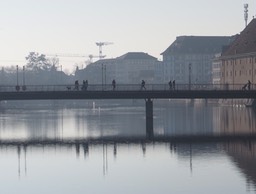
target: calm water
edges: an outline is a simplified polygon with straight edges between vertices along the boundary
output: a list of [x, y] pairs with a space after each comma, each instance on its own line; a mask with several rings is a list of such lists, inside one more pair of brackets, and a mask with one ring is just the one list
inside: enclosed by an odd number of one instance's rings
[[[7, 144], [0, 144], [0, 191], [5, 194], [26, 193], [97, 193], [120, 193], [124, 194], [161, 193], [193, 193], [198, 194], [215, 193], [256, 193], [256, 145], [255, 141], [203, 142], [157, 142], [143, 141], [146, 136], [145, 111], [144, 107], [129, 107], [99, 108], [96, 103], [95, 109], [90, 108], [82, 109], [23, 109], [1, 109], [0, 114], [0, 139]], [[256, 114], [252, 109], [243, 107], [220, 107], [211, 105], [174, 103], [154, 106], [154, 137], [169, 137], [193, 135], [252, 135], [256, 134]], [[102, 142], [102, 138], [141, 138], [141, 142]], [[88, 140], [85, 144], [69, 143], [79, 139]], [[39, 142], [46, 139], [48, 143], [32, 144], [27, 142]]]

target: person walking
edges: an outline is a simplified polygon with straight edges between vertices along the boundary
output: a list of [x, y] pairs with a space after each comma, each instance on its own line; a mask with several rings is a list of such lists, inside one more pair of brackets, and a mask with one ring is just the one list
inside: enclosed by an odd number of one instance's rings
[[144, 79], [143, 81], [142, 79], [141, 86], [141, 90], [144, 90], [142, 89], [146, 90], [145, 83]]
[[112, 87], [114, 91], [116, 87], [116, 82], [114, 78], [113, 80], [112, 83]]
[[175, 80], [173, 80], [172, 85], [174, 91], [175, 89]]
[[81, 90], [85, 90], [85, 80], [83, 80], [83, 84], [82, 85]]
[[170, 80], [169, 83], [169, 90], [172, 90], [172, 86], [173, 88], [172, 84], [172, 80]]
[[251, 88], [251, 83], [249, 79], [247, 85], [249, 91]]

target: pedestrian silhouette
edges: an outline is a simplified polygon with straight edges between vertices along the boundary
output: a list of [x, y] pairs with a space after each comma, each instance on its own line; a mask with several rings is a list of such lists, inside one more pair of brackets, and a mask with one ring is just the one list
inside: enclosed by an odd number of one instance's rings
[[144, 79], [143, 81], [142, 79], [141, 86], [141, 90], [144, 90], [142, 89], [146, 90], [145, 83]]
[[116, 82], [114, 78], [113, 80], [112, 83], [112, 87], [114, 91], [116, 87]]
[[85, 90], [87, 90], [88, 86], [88, 80], [86, 80], [85, 83]]
[[75, 82], [75, 90], [77, 90], [78, 92], [79, 88], [79, 83], [77, 79]]
[[84, 91], [86, 91], [88, 87], [88, 80], [84, 81], [86, 80], [83, 80], [83, 84], [81, 89]]
[[245, 84], [242, 88], [242, 90], [246, 90], [247, 86], [247, 84]]
[[173, 90], [175, 90], [175, 81], [174, 79], [172, 84]]
[[169, 90], [172, 90], [172, 80], [170, 80], [169, 83]]
[[249, 91], [251, 88], [251, 83], [249, 79], [247, 85]]

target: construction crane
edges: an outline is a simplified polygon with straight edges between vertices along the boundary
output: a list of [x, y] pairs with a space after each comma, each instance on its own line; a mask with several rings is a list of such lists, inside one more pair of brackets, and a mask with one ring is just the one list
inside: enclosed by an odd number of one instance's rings
[[101, 59], [105, 57], [102, 55], [102, 46], [107, 45], [114, 44], [111, 42], [96, 42], [96, 45], [99, 46], [99, 58]]
[[100, 59], [106, 57], [104, 56], [98, 56], [90, 54], [88, 55], [71, 54], [56, 53], [54, 54], [48, 53], [44, 55], [47, 55], [45, 56], [59, 57], [63, 57], [78, 58], [89, 58], [89, 62], [91, 63], [93, 62], [93, 58], [98, 58]]

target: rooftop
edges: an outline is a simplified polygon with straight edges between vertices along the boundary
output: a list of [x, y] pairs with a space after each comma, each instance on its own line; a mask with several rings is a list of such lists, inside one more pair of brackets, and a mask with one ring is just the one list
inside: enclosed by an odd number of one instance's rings
[[229, 45], [233, 40], [235, 38], [232, 36], [184, 36], [180, 36], [176, 38], [176, 40], [160, 55], [173, 54], [212, 54], [221, 53], [223, 46]]
[[116, 58], [116, 59], [127, 60], [139, 60], [143, 59], [148, 60], [156, 60], [158, 59], [146, 53], [142, 52], [129, 52], [121, 56]]
[[256, 19], [253, 19], [247, 26], [240, 34], [236, 39], [229, 47], [225, 52], [223, 52], [222, 56], [230, 56], [239, 54], [243, 54], [256, 52]]

